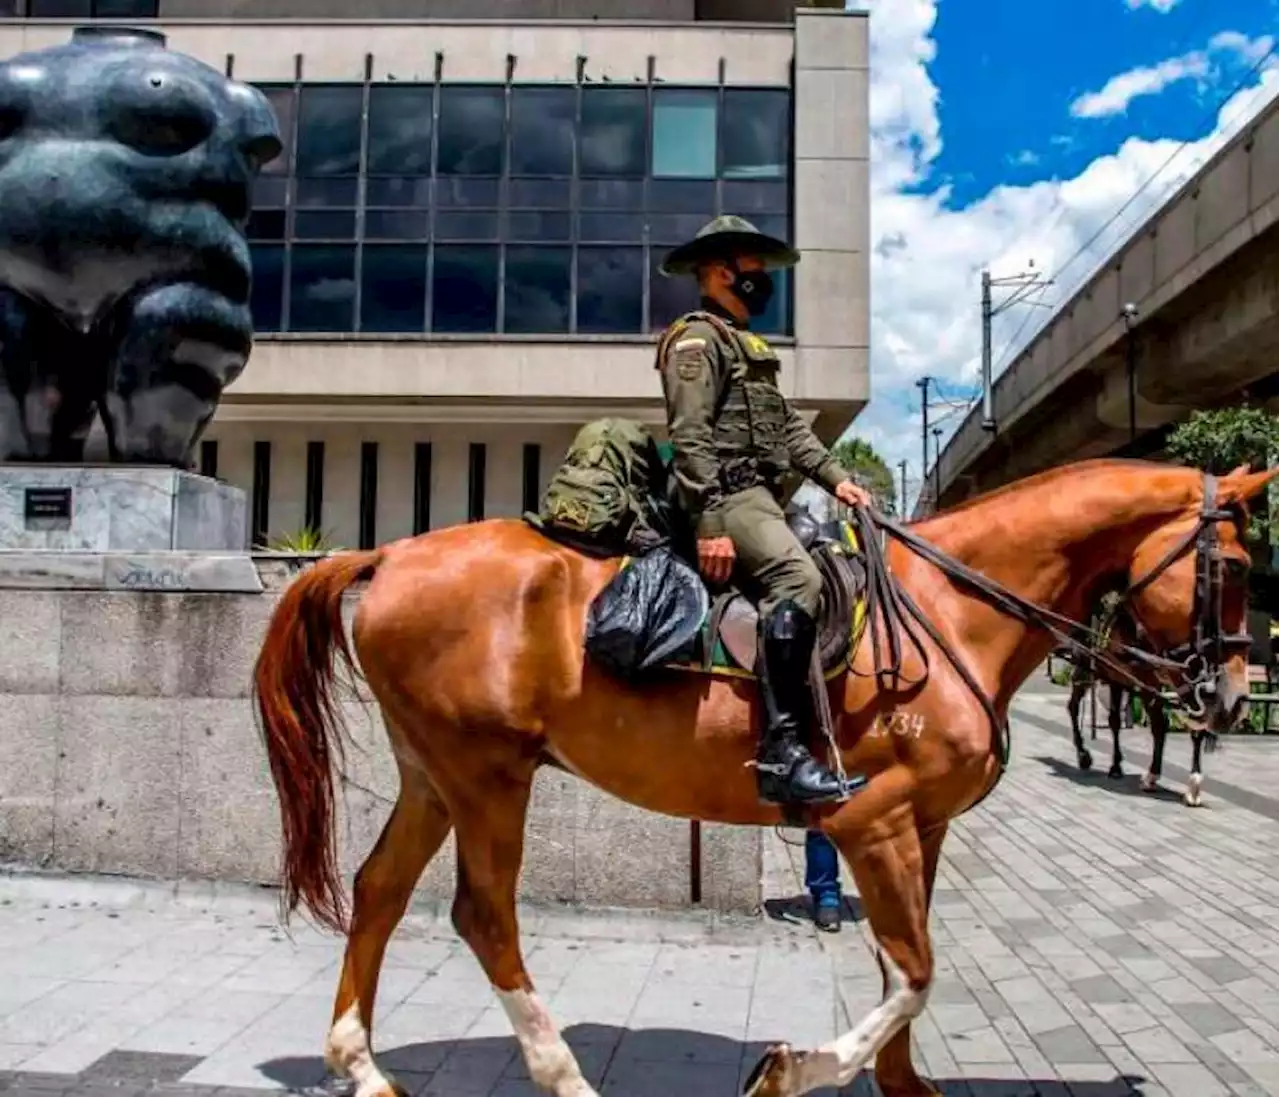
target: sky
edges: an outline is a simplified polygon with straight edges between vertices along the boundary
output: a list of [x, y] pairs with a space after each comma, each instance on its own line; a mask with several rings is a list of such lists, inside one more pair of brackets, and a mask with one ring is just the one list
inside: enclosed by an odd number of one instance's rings
[[[941, 380], [943, 406], [930, 412], [949, 435], [961, 423], [967, 400], [976, 389], [980, 366], [980, 272], [985, 265], [998, 277], [1036, 268], [1056, 283], [1036, 297], [1049, 306], [1067, 300], [1104, 258], [1276, 93], [1278, 0], [872, 0], [851, 5], [871, 10], [871, 401], [848, 432], [868, 439], [894, 469], [906, 458], [910, 498], [918, 491], [921, 458], [918, 378], [926, 373]], [[992, 332], [996, 373], [1053, 313], [1053, 309], [1022, 305], [998, 315]]]

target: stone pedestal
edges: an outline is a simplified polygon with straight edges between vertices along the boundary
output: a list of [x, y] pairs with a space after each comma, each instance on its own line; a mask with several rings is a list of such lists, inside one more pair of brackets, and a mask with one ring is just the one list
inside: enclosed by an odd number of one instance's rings
[[167, 551], [240, 552], [247, 548], [247, 505], [244, 491], [213, 479], [170, 468], [140, 466], [68, 466], [9, 464], [0, 466], [0, 550], [108, 553], [163, 552]]

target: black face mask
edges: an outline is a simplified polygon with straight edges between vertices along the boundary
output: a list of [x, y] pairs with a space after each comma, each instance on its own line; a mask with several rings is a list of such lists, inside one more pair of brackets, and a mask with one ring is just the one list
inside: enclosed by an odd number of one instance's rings
[[774, 284], [770, 274], [762, 270], [745, 271], [735, 268], [734, 273], [734, 280], [729, 290], [742, 302], [751, 316], [758, 316], [764, 313], [768, 307], [774, 292]]

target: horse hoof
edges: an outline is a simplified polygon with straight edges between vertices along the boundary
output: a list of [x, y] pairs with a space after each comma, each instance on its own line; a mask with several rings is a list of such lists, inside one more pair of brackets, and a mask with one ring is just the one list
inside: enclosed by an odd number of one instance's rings
[[1083, 771], [1089, 771], [1092, 767], [1093, 762], [1091, 754], [1087, 751], [1083, 751], [1078, 754], [1078, 762], [1079, 768]]
[[1198, 808], [1203, 806], [1203, 799], [1199, 793], [1192, 794], [1190, 791], [1184, 794], [1183, 800], [1186, 806], [1194, 808]]
[[1192, 774], [1189, 780], [1187, 788], [1183, 798], [1186, 806], [1191, 807], [1201, 807], [1203, 804], [1201, 793], [1203, 778], [1198, 774]]
[[1153, 775], [1148, 773], [1143, 776], [1140, 786], [1142, 792], [1151, 793], [1156, 791], [1158, 787], [1158, 779]]
[[1108, 771], [1108, 777], [1112, 779], [1122, 779], [1125, 775], [1123, 767], [1118, 765], [1112, 765]]
[[798, 1060], [790, 1045], [784, 1043], [771, 1046], [756, 1065], [747, 1079], [741, 1097], [792, 1097], [795, 1091]]

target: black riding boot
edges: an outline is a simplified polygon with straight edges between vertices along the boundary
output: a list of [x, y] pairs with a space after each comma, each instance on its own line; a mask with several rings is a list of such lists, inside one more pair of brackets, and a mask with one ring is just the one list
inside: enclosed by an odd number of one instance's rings
[[839, 801], [849, 793], [838, 777], [812, 756], [802, 739], [812, 708], [809, 680], [810, 665], [816, 637], [816, 623], [796, 602], [789, 600], [781, 602], [761, 624], [761, 649], [758, 667], [766, 724], [757, 761], [759, 792], [763, 801], [782, 804], [806, 804]]

